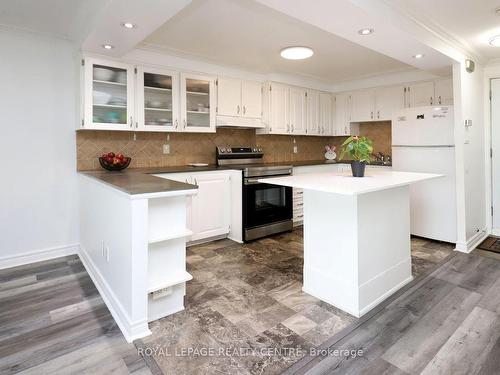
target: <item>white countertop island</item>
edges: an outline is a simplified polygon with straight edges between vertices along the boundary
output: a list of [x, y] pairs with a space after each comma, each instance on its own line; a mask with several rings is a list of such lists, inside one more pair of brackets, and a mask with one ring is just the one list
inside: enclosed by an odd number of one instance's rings
[[396, 291], [412, 280], [411, 259], [409, 193], [409, 185], [421, 181], [440, 177], [442, 175], [385, 171], [367, 171], [364, 178], [355, 178], [346, 173], [323, 173], [261, 179], [261, 182], [304, 189], [304, 291], [357, 317], [361, 316], [370, 310]]

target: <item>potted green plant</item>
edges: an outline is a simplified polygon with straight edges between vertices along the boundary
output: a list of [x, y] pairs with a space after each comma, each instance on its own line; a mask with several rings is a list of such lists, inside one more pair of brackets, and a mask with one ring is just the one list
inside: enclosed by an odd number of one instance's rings
[[372, 160], [373, 146], [373, 141], [365, 137], [351, 136], [342, 144], [341, 149], [340, 157], [341, 161], [347, 154], [352, 161], [351, 166], [353, 177], [364, 177], [365, 167], [366, 163]]

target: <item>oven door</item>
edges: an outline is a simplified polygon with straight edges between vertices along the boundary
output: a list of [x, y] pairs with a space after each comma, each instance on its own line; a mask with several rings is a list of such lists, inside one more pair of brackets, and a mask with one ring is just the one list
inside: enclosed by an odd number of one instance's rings
[[262, 183], [257, 182], [257, 178], [245, 178], [243, 189], [243, 226], [245, 229], [292, 219], [293, 213], [292, 188], [281, 186]]

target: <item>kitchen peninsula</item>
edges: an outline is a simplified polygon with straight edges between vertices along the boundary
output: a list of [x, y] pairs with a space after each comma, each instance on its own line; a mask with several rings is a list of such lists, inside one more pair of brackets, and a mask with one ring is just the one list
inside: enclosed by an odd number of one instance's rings
[[421, 181], [441, 177], [441, 175], [432, 174], [381, 171], [367, 171], [365, 178], [355, 178], [346, 173], [320, 173], [263, 179], [258, 181], [265, 183], [304, 189], [304, 256], [303, 291], [358, 317], [362, 316], [389, 296], [412, 280], [410, 237], [410, 206], [409, 185]]

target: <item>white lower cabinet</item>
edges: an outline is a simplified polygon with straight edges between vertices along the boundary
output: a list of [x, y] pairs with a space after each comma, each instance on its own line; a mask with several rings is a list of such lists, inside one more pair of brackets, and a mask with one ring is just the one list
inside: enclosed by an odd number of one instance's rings
[[171, 173], [156, 175], [163, 178], [186, 183], [194, 184], [198, 186], [197, 194], [189, 197], [187, 206], [186, 223], [187, 228], [193, 233], [189, 241], [199, 241], [204, 239], [228, 234], [230, 230], [232, 194], [231, 193], [231, 171], [215, 171], [213, 172], [179, 173]]
[[198, 186], [198, 193], [192, 197], [191, 214], [192, 242], [206, 238], [213, 237], [229, 233], [230, 213], [230, 180], [229, 175], [217, 173], [208, 173], [206, 174], [197, 174], [192, 176], [194, 184]]

